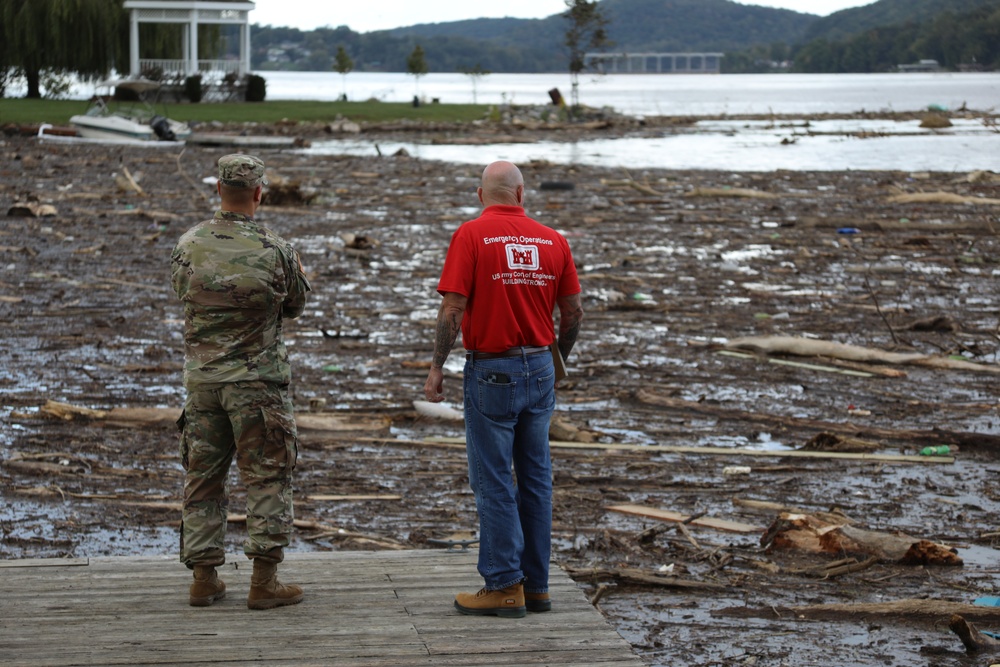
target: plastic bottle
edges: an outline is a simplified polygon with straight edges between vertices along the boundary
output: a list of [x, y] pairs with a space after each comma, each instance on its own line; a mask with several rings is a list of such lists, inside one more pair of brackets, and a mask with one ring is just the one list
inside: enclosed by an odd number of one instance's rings
[[924, 456], [940, 456], [949, 455], [951, 451], [949, 445], [943, 445], [941, 446], [931, 446], [923, 448], [919, 453]]

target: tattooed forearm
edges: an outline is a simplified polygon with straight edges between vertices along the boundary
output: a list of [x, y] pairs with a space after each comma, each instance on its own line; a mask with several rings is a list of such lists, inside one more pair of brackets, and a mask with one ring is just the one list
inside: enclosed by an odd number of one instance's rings
[[583, 318], [583, 310], [580, 295], [576, 294], [559, 299], [558, 304], [560, 315], [558, 346], [564, 359], [568, 359], [571, 351], [577, 340]]
[[448, 356], [456, 341], [460, 331], [467, 299], [460, 295], [452, 293], [446, 294], [438, 313], [435, 337], [435, 344], [432, 365], [438, 368], [442, 367], [446, 361]]
[[454, 314], [446, 313], [443, 306], [438, 318], [435, 339], [435, 346], [432, 363], [436, 367], [442, 367], [446, 361], [449, 354], [454, 345], [461, 327], [461, 316], [455, 317]]

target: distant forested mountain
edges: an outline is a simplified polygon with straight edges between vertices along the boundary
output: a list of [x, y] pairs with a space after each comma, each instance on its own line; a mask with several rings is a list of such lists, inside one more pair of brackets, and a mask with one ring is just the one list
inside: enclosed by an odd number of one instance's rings
[[[794, 70], [804, 72], [875, 72], [895, 70], [898, 65], [924, 60], [935, 60], [943, 67], [949, 69], [1000, 69], [1000, 1], [993, 0], [976, 8], [962, 12], [948, 10], [920, 21], [912, 20], [868, 29], [838, 41], [822, 38], [815, 39], [798, 48], [794, 54]], [[948, 0], [949, 4], [975, 4], [958, 0]], [[899, 4], [899, 0], [882, 0], [883, 2]]]
[[[803, 38], [816, 16], [792, 11], [740, 4], [727, 0], [602, 0], [598, 5], [609, 22], [608, 33], [617, 50], [636, 51], [714, 51], [746, 48], [756, 43], [768, 43], [779, 40], [796, 42]], [[529, 44], [545, 44], [554, 56], [559, 56], [568, 21], [557, 14], [543, 19], [484, 19], [434, 24], [423, 24], [387, 31], [394, 36], [412, 38], [463, 37], [504, 47], [521, 48]]]
[[609, 37], [624, 51], [729, 51], [747, 48], [756, 44], [768, 44], [778, 41], [795, 43], [803, 39], [810, 25], [818, 18], [814, 15], [779, 9], [740, 4], [726, 0], [602, 0], [599, 5], [610, 20]]
[[[669, 51], [724, 51], [723, 72], [787, 71], [830, 72], [874, 72], [921, 59], [934, 59], [951, 68], [970, 63], [996, 69], [1000, 64], [1000, 0], [884, 0], [824, 17], [790, 11], [740, 4], [727, 0], [601, 0], [599, 7], [609, 22], [608, 34], [614, 45], [606, 50], [618, 52]], [[563, 72], [569, 67], [564, 44], [568, 21], [559, 13], [543, 19], [481, 19], [410, 26], [387, 31], [356, 33], [345, 26], [310, 30], [252, 25], [252, 68], [259, 70], [294, 70], [331, 71], [338, 48], [343, 47], [353, 61], [355, 71], [406, 71], [406, 59], [419, 44], [431, 72], [462, 72], [477, 69], [493, 72]]]
[[933, 21], [941, 13], [965, 14], [982, 7], [999, 6], [997, 0], [881, 0], [873, 4], [840, 11], [814, 21], [804, 35], [804, 43], [821, 38], [831, 41], [841, 41], [875, 28]]
[[[431, 72], [465, 71], [478, 65], [487, 70], [499, 72], [559, 72], [568, 68], [563, 44], [568, 22], [559, 14], [542, 19], [481, 19], [410, 26], [387, 31], [356, 33], [345, 27], [302, 31], [292, 29], [253, 26], [252, 37], [254, 69], [330, 69], [338, 46], [343, 45], [360, 71], [405, 71], [406, 58], [417, 43], [424, 49]], [[801, 39], [816, 16], [791, 11], [744, 5], [726, 0], [601, 0], [600, 8], [609, 21], [608, 32], [615, 51], [737, 51], [758, 44]]]

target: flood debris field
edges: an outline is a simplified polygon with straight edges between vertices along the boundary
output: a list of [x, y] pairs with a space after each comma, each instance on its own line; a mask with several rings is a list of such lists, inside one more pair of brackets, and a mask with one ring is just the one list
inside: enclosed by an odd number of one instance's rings
[[[1000, 595], [997, 280], [1000, 263], [998, 181], [994, 174], [863, 172], [762, 173], [629, 170], [625, 156], [620, 170], [524, 163], [529, 213], [567, 235], [578, 263], [586, 312], [583, 334], [558, 392], [555, 468], [555, 558], [650, 665], [990, 665], [1000, 654], [989, 648], [970, 656], [947, 625], [955, 609], [982, 630], [1000, 629], [1000, 608], [970, 607], [976, 598]], [[189, 146], [183, 150], [38, 144], [32, 137], [0, 138], [0, 307], [5, 327], [0, 376], [1, 557], [6, 559], [174, 553], [182, 479], [173, 420], [182, 403], [181, 310], [169, 287], [169, 252], [181, 233], [214, 210], [213, 165], [225, 149]], [[469, 537], [477, 527], [458, 421], [417, 410], [432, 345], [438, 276], [451, 232], [479, 211], [475, 191], [481, 169], [402, 157], [315, 156], [265, 149], [272, 185], [260, 219], [298, 247], [314, 288], [306, 314], [287, 325], [302, 441], [296, 474], [297, 550], [421, 549]], [[940, 565], [924, 554], [909, 560], [885, 545], [901, 541], [940, 548], [963, 563]], [[244, 496], [235, 476], [229, 552], [240, 553]], [[446, 378], [447, 407], [461, 408], [461, 354], [453, 354]], [[826, 539], [845, 525], [865, 533], [830, 547]], [[950, 444], [947, 457], [920, 457], [921, 448]], [[442, 610], [450, 608], [452, 591], [442, 591]]]

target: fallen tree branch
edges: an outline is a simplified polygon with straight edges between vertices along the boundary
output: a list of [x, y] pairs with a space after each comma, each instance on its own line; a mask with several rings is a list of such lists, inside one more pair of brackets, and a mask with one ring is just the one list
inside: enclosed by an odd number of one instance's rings
[[689, 517], [679, 513], [646, 506], [634, 505], [618, 505], [606, 507], [610, 511], [678, 523], [678, 529], [690, 539], [690, 534], [680, 526], [690, 525], [737, 533], [759, 533], [763, 531], [762, 527], [748, 524], [709, 517], [705, 518]]
[[981, 633], [978, 629], [959, 614], [953, 614], [949, 621], [949, 627], [960, 639], [965, 647], [968, 654], [974, 654], [984, 650], [995, 650], [1000, 649], [1000, 640]]
[[861, 362], [872, 362], [892, 364], [909, 364], [949, 370], [964, 370], [1000, 374], [1000, 366], [980, 364], [943, 357], [914, 352], [899, 353], [828, 341], [789, 336], [761, 336], [731, 339], [724, 347], [728, 349], [747, 349], [765, 353], [783, 353], [798, 356], [829, 357]]
[[879, 562], [878, 557], [872, 557], [860, 562], [853, 558], [837, 561], [820, 566], [811, 568], [791, 569], [782, 569], [786, 573], [803, 575], [825, 579], [831, 579], [846, 574], [862, 571], [871, 567]]
[[[803, 418], [779, 416], [718, 407], [710, 404], [684, 400], [657, 394], [641, 388], [634, 395], [641, 402], [665, 408], [711, 416], [736, 422], [767, 424], [772, 427], [782, 426], [790, 429], [840, 433], [854, 437], [877, 438], [909, 444], [946, 445], [957, 445], [961, 447], [974, 447], [991, 450], [1000, 450], [1000, 436], [982, 433], [948, 431], [936, 428], [929, 431], [895, 430], [845, 423], [836, 423]], [[953, 462], [952, 457], [906, 457], [905, 460], [916, 461], [924, 458], [928, 462]], [[843, 453], [843, 457], [868, 458], [873, 455], [860, 454], [854, 455]], [[827, 454], [832, 458], [839, 458], [835, 452]], [[795, 452], [783, 452], [790, 455]], [[889, 460], [881, 458], [876, 460]]]
[[633, 568], [594, 568], [586, 569], [566, 568], [568, 575], [576, 581], [588, 581], [593, 583], [610, 580], [637, 585], [650, 585], [671, 588], [703, 589], [718, 590], [728, 590], [728, 586], [715, 583], [684, 579], [674, 576], [662, 576]]
[[875, 603], [837, 603], [788, 607], [751, 608], [743, 606], [722, 609], [711, 611], [712, 615], [735, 617], [767, 617], [791, 615], [802, 619], [828, 621], [841, 621], [877, 620], [889, 617], [898, 617], [909, 624], [915, 620], [932, 621], [948, 620], [955, 615], [968, 619], [986, 622], [1000, 622], [1000, 607], [986, 607], [935, 599], [905, 599], [894, 601]]

